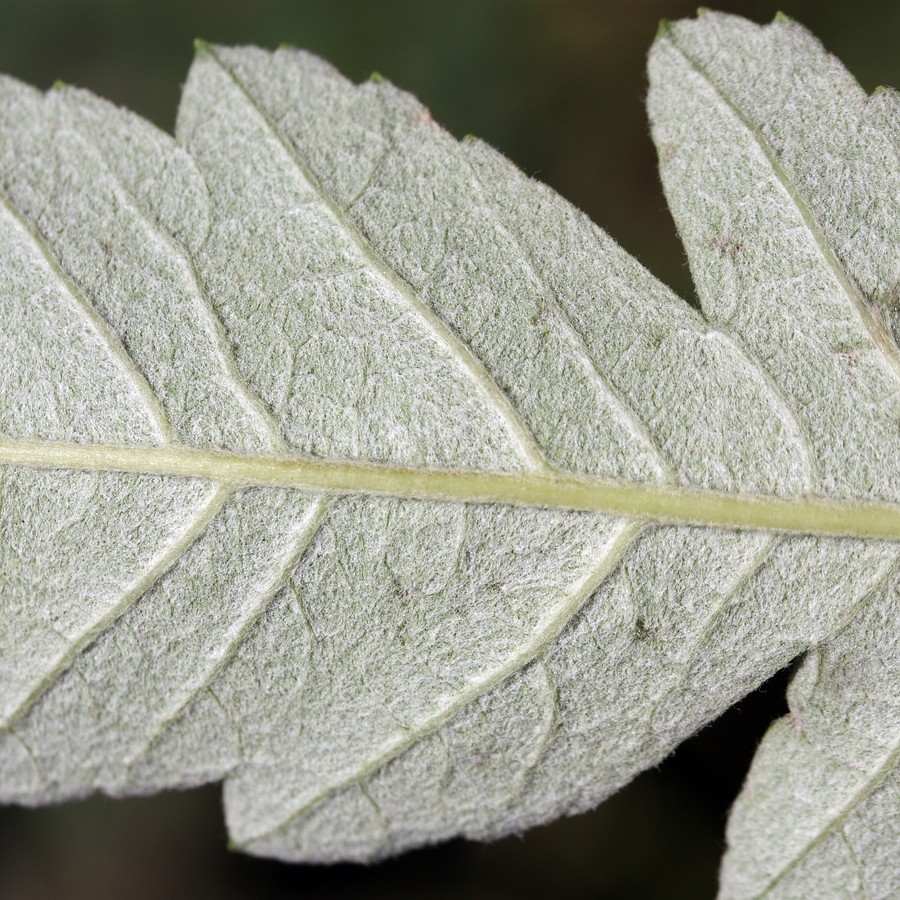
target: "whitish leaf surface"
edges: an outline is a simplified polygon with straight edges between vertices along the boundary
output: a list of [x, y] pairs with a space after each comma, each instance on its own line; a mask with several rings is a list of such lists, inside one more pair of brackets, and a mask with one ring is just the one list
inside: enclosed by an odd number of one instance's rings
[[[294, 860], [370, 859], [457, 834], [490, 838], [596, 804], [790, 660], [813, 646], [856, 648], [860, 609], [888, 628], [896, 613], [900, 485], [897, 468], [900, 377], [883, 285], [897, 267], [870, 260], [871, 247], [890, 249], [896, 214], [866, 212], [865, 198], [883, 197], [885, 172], [896, 181], [896, 129], [886, 100], [870, 123], [858, 99], [860, 161], [849, 193], [838, 178], [811, 180], [801, 151], [790, 168], [669, 36], [654, 51], [653, 115], [670, 199], [690, 256], [706, 314], [690, 309], [566, 202], [479, 141], [456, 142], [414, 98], [381, 81], [354, 86], [323, 62], [300, 51], [199, 47], [179, 110], [176, 139], [80, 90], [61, 88], [44, 95], [9, 79], [0, 85], [0, 435], [0, 603], [0, 789], [7, 800], [35, 805], [100, 790], [121, 795], [222, 779], [229, 832], [242, 849]], [[789, 67], [763, 92], [792, 90], [803, 69]], [[749, 26], [750, 35], [796, 33], [796, 25]]]
[[[718, 326], [743, 334], [750, 352], [794, 373], [782, 382], [787, 401], [799, 413], [817, 461], [818, 482], [828, 494], [875, 490], [891, 496], [898, 487], [898, 452], [887, 441], [880, 466], [869, 453], [878, 428], [897, 433], [898, 419], [893, 409], [900, 358], [890, 336], [897, 334], [900, 282], [900, 175], [897, 94], [884, 89], [869, 97], [802, 27], [784, 18], [765, 29], [733, 17], [708, 14], [667, 28], [652, 50], [650, 110], [667, 196], [688, 253], [704, 312]], [[791, 715], [767, 734], [732, 818], [722, 880], [723, 896], [843, 896], [888, 897], [900, 895], [900, 643], [900, 574], [891, 569], [851, 626], [834, 641], [811, 652], [796, 675], [790, 694]], [[873, 341], [861, 348], [831, 312], [840, 306], [863, 323]], [[842, 402], [832, 392], [811, 391], [812, 373], [847, 385]], [[891, 373], [873, 383], [855, 374], [886, 363]], [[770, 260], [764, 280], [752, 273], [753, 259]], [[831, 285], [801, 304], [797, 298], [818, 283]], [[825, 429], [843, 437], [827, 449], [820, 436]], [[789, 336], [783, 343], [771, 338], [781, 331]], [[830, 361], [818, 351], [830, 347]]]

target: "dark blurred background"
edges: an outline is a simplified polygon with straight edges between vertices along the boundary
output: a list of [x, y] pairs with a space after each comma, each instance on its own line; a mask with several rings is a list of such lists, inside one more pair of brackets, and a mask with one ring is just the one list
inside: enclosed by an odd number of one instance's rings
[[[643, 105], [646, 84], [643, 61], [660, 19], [694, 15], [694, 5], [678, 0], [169, 0], [0, 0], [0, 70], [44, 88], [58, 79], [91, 89], [171, 130], [195, 36], [222, 43], [293, 44], [324, 56], [357, 81], [376, 71], [417, 95], [452, 133], [482, 137], [580, 207], [673, 288], [692, 299], [689, 274], [660, 190]], [[594, 812], [489, 845], [458, 842], [418, 851], [374, 867], [303, 867], [255, 859], [228, 852], [217, 786], [126, 801], [97, 798], [45, 810], [0, 809], [0, 898], [41, 898], [443, 897], [492, 898], [701, 898], [714, 896], [726, 814], [768, 721], [784, 712], [784, 671]], [[809, 27], [869, 91], [880, 83], [900, 84], [900, 4], [896, 0], [721, 2], [716, 7], [765, 22], [780, 8]]]

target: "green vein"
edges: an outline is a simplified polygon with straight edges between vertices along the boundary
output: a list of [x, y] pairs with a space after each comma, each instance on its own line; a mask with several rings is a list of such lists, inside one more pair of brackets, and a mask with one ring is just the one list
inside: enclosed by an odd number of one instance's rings
[[545, 471], [550, 468], [542, 449], [510, 400], [482, 363], [448, 325], [418, 294], [413, 287], [376, 252], [369, 241], [345, 211], [324, 188], [287, 135], [263, 108], [235, 71], [222, 60], [213, 46], [197, 41], [197, 53], [205, 53], [230, 79], [281, 146], [302, 177], [316, 194], [366, 262], [409, 306], [418, 316], [436, 341], [451, 353], [473, 384], [486, 395], [495, 411], [503, 420], [525, 462], [535, 471]]
[[793, 403], [769, 371], [739, 337], [724, 330], [710, 326], [706, 333], [718, 337], [732, 349], [761, 381], [764, 387], [787, 416], [788, 422], [795, 430], [791, 443], [799, 447], [807, 470], [804, 484], [811, 490], [822, 481], [817, 459], [813, 450], [813, 442], [806, 423], [794, 407]]
[[558, 733], [562, 711], [560, 704], [560, 692], [556, 678], [546, 660], [546, 652], [534, 662], [542, 671], [549, 696], [550, 712], [546, 727], [541, 735], [533, 757], [516, 777], [514, 785], [502, 802], [502, 809], [510, 810], [526, 791], [534, 775], [545, 758], [550, 747]]
[[34, 705], [92, 642], [116, 622], [181, 559], [185, 552], [198, 539], [234, 492], [234, 488], [224, 484], [213, 492], [187, 526], [125, 592], [122, 597], [99, 618], [75, 638], [0, 724], [0, 734], [10, 730]]
[[639, 440], [649, 452], [661, 481], [671, 482], [675, 480], [673, 467], [647, 425], [639, 416], [630, 399], [617, 387], [595, 358], [584, 336], [575, 325], [559, 294], [534, 258], [533, 253], [524, 242], [506, 223], [506, 217], [497, 208], [480, 175], [468, 156], [463, 155], [485, 206], [497, 225], [509, 238], [518, 250], [523, 261], [540, 289], [542, 297], [556, 313], [556, 319], [564, 334], [568, 337], [575, 356], [582, 362], [609, 403], [624, 421], [631, 434]]
[[771, 894], [781, 882], [800, 866], [806, 858], [829, 837], [845, 825], [856, 809], [876, 791], [892, 773], [900, 760], [900, 741], [899, 739], [875, 771], [864, 781], [840, 810], [793, 858], [787, 865], [771, 878], [765, 888], [755, 897], [763, 898]]
[[729, 605], [764, 567], [782, 542], [782, 538], [773, 535], [749, 560], [747, 566], [740, 569], [734, 583], [721, 592], [713, 604], [711, 610], [684, 655], [672, 663], [673, 677], [653, 703], [647, 717], [647, 733], [651, 734], [654, 729], [654, 722], [658, 713], [670, 702], [677, 692], [685, 687], [691, 675], [692, 667], [700, 657], [701, 651], [714, 632], [716, 625]]
[[0, 188], [0, 204], [21, 230], [25, 233], [51, 273], [76, 307], [106, 346], [110, 354], [132, 382], [160, 438], [166, 443], [175, 440], [174, 431], [160, 402], [144, 375], [137, 366], [122, 344], [120, 338], [66, 271], [46, 240], [23, 215], [6, 192]]
[[178, 446], [158, 447], [63, 443], [0, 439], [0, 465], [192, 477], [236, 486], [268, 486], [342, 494], [369, 494], [414, 499], [528, 506], [601, 512], [649, 522], [900, 541], [900, 504], [809, 496], [787, 497], [734, 493], [582, 476], [558, 470], [550, 473], [428, 469], [345, 460], [245, 455]]
[[346, 775], [335, 779], [279, 822], [259, 833], [243, 838], [238, 844], [248, 847], [265, 840], [288, 827], [296, 820], [347, 788], [360, 784], [426, 736], [437, 732], [459, 712], [538, 657], [562, 631], [619, 563], [641, 529], [637, 524], [621, 523], [603, 549], [602, 556], [571, 589], [563, 594], [562, 601], [537, 629], [531, 639], [498, 666], [472, 682], [451, 701], [412, 728], [385, 744], [377, 755]]
[[206, 288], [194, 260], [180, 241], [162, 227], [148, 211], [133, 191], [118, 174], [107, 154], [90, 127], [85, 127], [78, 117], [78, 111], [67, 95], [73, 89], [66, 87], [57, 87], [53, 90], [63, 99], [63, 110], [81, 140], [95, 152], [119, 195], [151, 234], [180, 265], [184, 274], [188, 292], [194, 296], [212, 334], [213, 346], [233, 390], [239, 401], [262, 429], [275, 451], [286, 451], [288, 447], [280, 426], [262, 400], [251, 388], [238, 368], [225, 327]]
[[876, 347], [880, 350], [882, 358], [895, 377], [900, 381], [900, 350], [876, 322], [862, 292], [850, 276], [832, 249], [805, 197], [801, 193], [779, 159], [772, 145], [732, 98], [725, 92], [702, 64], [689, 54], [678, 42], [673, 31], [669, 28], [660, 39], [669, 41], [674, 49], [686, 62], [712, 89], [715, 94], [734, 115], [755, 141], [801, 217], [825, 264], [832, 272]]
[[317, 533], [328, 511], [329, 503], [323, 498], [312, 505], [303, 518], [296, 525], [296, 530], [288, 544], [288, 551], [275, 574], [221, 652], [212, 659], [212, 664], [197, 683], [188, 688], [175, 705], [161, 716], [139, 750], [133, 753], [125, 763], [129, 773], [140, 759], [146, 756], [170, 727], [180, 718], [191, 703], [202, 691], [210, 687], [215, 679], [235, 657], [240, 647], [293, 574]]

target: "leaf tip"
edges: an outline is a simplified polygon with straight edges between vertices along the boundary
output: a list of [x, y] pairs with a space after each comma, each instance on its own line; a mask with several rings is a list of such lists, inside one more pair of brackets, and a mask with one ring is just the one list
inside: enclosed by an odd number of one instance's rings
[[793, 24], [794, 20], [784, 12], [779, 10], [775, 14], [773, 22], [780, 24]]
[[389, 82], [381, 73], [376, 70], [371, 72], [368, 80], [370, 83], [377, 84], [381, 84]]
[[194, 38], [194, 48], [195, 58], [212, 53], [212, 45], [207, 41], [201, 38]]
[[56, 92], [59, 91], [63, 91], [72, 87], [70, 84], [60, 79], [58, 79], [53, 82], [51, 89]]
[[710, 8], [703, 6], [701, 6], [696, 8], [696, 14], [697, 18], [701, 18], [705, 16], [711, 12]]
[[668, 37], [672, 31], [673, 25], [672, 21], [667, 19], [660, 19], [655, 36], [655, 40], [659, 40]]

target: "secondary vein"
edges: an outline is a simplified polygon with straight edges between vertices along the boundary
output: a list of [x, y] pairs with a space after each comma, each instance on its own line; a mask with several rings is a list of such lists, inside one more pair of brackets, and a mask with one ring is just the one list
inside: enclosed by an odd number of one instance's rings
[[368, 776], [378, 771], [421, 739], [436, 732], [458, 713], [478, 698], [483, 696], [515, 672], [519, 671], [539, 656], [562, 631], [618, 564], [639, 533], [641, 526], [630, 523], [619, 523], [612, 539], [606, 542], [599, 558], [562, 598], [562, 602], [544, 621], [529, 641], [504, 661], [501, 665], [469, 683], [467, 687], [429, 717], [384, 746], [381, 752], [345, 776], [336, 779], [280, 821], [263, 832], [245, 838], [243, 843], [248, 846], [263, 840], [288, 826], [302, 816], [346, 788], [362, 784]]
[[235, 657], [249, 635], [296, 570], [318, 531], [328, 511], [329, 503], [323, 498], [311, 505], [304, 517], [294, 524], [294, 534], [288, 542], [286, 553], [259, 597], [224, 643], [220, 652], [212, 657], [208, 668], [194, 684], [189, 685], [173, 705], [159, 716], [150, 734], [144, 739], [142, 745], [125, 761], [129, 772], [139, 760], [146, 756], [173, 724], [182, 716], [193, 701], [205, 690], [209, 689], [217, 677]]
[[179, 264], [184, 275], [187, 289], [194, 297], [211, 333], [213, 346], [232, 389], [242, 405], [257, 422], [275, 451], [286, 451], [288, 447], [280, 425], [261, 399], [252, 389], [238, 368], [225, 327], [208, 292], [194, 260], [182, 243], [160, 225], [151, 215], [133, 191], [116, 172], [105, 150], [89, 128], [82, 127], [72, 112], [67, 109], [79, 136], [98, 156], [109, 178], [123, 201], [149, 232]]
[[815, 849], [823, 844], [827, 838], [843, 827], [860, 805], [870, 797], [894, 771], [900, 759], [900, 736], [889, 751], [869, 777], [865, 779], [844, 805], [812, 839], [793, 857], [791, 861], [769, 880], [764, 889], [756, 896], [757, 900], [769, 896]]
[[900, 350], [876, 323], [862, 293], [829, 244], [809, 204], [783, 166], [770, 142], [730, 96], [721, 87], [702, 64], [694, 58], [680, 45], [670, 32], [668, 38], [674, 48], [694, 71], [706, 81], [721, 101], [734, 115], [755, 141], [798, 212], [825, 264], [831, 271], [873, 342], [880, 352], [881, 358], [896, 379], [900, 381]]
[[533, 471], [544, 471], [550, 468], [542, 449], [510, 400], [482, 363], [453, 331], [416, 292], [414, 288], [377, 253], [370, 242], [344, 210], [324, 188], [283, 130], [260, 105], [249, 89], [240, 78], [219, 56], [212, 46], [198, 44], [232, 81], [281, 146], [296, 169], [321, 201], [373, 271], [404, 299], [437, 341], [449, 351], [474, 384], [485, 394], [496, 412], [504, 421], [524, 460]]
[[113, 357], [131, 381], [161, 440], [167, 442], [175, 439], [174, 431], [158, 398], [147, 380], [123, 345], [120, 338], [109, 324], [97, 311], [93, 304], [66, 271], [46, 240], [20, 211], [6, 191], [0, 188], [0, 205], [28, 238], [50, 272], [77, 309], [87, 320], [90, 326], [103, 342]]
[[671, 463], [645, 423], [638, 414], [632, 403], [614, 383], [591, 351], [584, 335], [575, 325], [558, 292], [535, 260], [533, 254], [522, 239], [506, 224], [505, 217], [497, 209], [481, 177], [471, 161], [467, 160], [468, 165], [486, 208], [502, 231], [514, 242], [529, 272], [539, 286], [543, 297], [553, 310], [563, 333], [570, 339], [575, 356], [585, 365], [593, 380], [631, 432], [649, 453], [658, 472], [660, 480], [671, 482], [676, 479]]
[[81, 653], [101, 635], [111, 627], [175, 566], [206, 529], [234, 492], [231, 486], [221, 485], [210, 495], [188, 522], [186, 527], [160, 554], [149, 568], [142, 572], [116, 603], [72, 640], [65, 649], [0, 724], [0, 734], [8, 731], [29, 712], [42, 695], [72, 666]]

